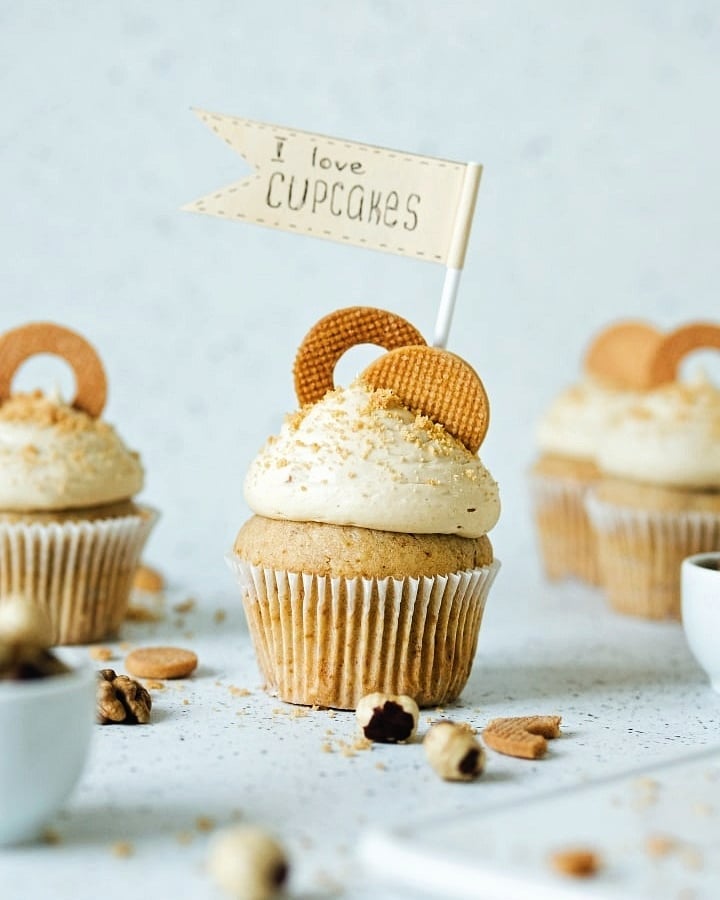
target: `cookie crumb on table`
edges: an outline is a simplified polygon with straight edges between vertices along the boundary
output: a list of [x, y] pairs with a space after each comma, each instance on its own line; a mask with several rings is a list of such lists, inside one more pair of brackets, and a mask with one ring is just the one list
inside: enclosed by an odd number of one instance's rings
[[130, 858], [134, 853], [134, 845], [129, 841], [120, 840], [122, 841], [116, 841], [111, 847], [112, 855], [118, 858]]
[[135, 590], [149, 593], [159, 593], [165, 588], [165, 580], [161, 573], [156, 569], [147, 565], [141, 564], [136, 570], [133, 581], [133, 587]]
[[677, 840], [672, 836], [660, 834], [649, 835], [645, 842], [645, 851], [647, 855], [654, 858], [658, 858], [666, 856], [676, 850], [678, 846]]
[[571, 848], [551, 853], [550, 862], [554, 870], [560, 874], [571, 877], [581, 878], [594, 876], [601, 867], [600, 857], [595, 851], [587, 848]]
[[108, 661], [112, 659], [114, 654], [111, 648], [100, 646], [93, 646], [89, 648], [88, 652], [91, 658], [97, 661]]

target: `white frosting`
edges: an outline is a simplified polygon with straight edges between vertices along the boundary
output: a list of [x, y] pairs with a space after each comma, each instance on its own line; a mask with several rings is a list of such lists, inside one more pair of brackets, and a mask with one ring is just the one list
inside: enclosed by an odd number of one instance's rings
[[637, 399], [607, 430], [598, 448], [598, 463], [605, 472], [616, 477], [663, 485], [694, 488], [720, 488], [720, 390], [702, 377], [691, 383], [675, 383], [658, 388]]
[[271, 518], [356, 526], [403, 533], [440, 533], [479, 538], [495, 525], [500, 509], [497, 485], [480, 460], [441, 427], [401, 406], [390, 391], [374, 391], [357, 381], [349, 388], [330, 392], [319, 403], [287, 419], [278, 437], [270, 439], [251, 465], [244, 486], [246, 500], [255, 513]]
[[636, 401], [638, 393], [608, 388], [588, 378], [562, 392], [554, 401], [538, 423], [537, 442], [540, 450], [544, 453], [556, 454], [573, 458], [595, 461], [598, 447], [610, 423]]
[[143, 470], [137, 455], [126, 448], [112, 427], [63, 404], [38, 394], [14, 396], [0, 407], [0, 510], [10, 511], [53, 510], [99, 506], [130, 498], [143, 487]]

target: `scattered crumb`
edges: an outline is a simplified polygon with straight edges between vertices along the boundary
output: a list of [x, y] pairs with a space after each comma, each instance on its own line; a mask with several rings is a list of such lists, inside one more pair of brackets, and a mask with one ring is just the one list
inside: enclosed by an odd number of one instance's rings
[[642, 791], [655, 793], [659, 788], [659, 783], [655, 780], [649, 777], [641, 777], [636, 779], [632, 783], [633, 787]]
[[127, 841], [116, 841], [111, 848], [112, 853], [115, 857], [122, 858], [127, 858], [133, 855], [134, 851], [134, 848], [131, 842]]
[[190, 705], [190, 700], [187, 698], [183, 698], [182, 703], [184, 705]]
[[658, 834], [656, 835], [651, 835], [646, 839], [645, 846], [645, 850], [648, 855], [654, 858], [664, 857], [676, 850], [678, 845], [676, 839], [670, 836]]
[[324, 753], [334, 753], [333, 748], [330, 742], [324, 742], [321, 746], [321, 751]]
[[306, 708], [298, 707], [293, 709], [289, 716], [294, 719], [308, 716], [309, 712]]
[[190, 631], [187, 631], [183, 633], [184, 637], [189, 640], [192, 640], [195, 636], [194, 632]]
[[387, 769], [386, 765], [383, 762], [379, 761], [375, 764], [375, 768], [381, 771], [385, 771]]
[[190, 844], [194, 840], [194, 836], [192, 832], [186, 831], [177, 833], [176, 838], [177, 842], [183, 845]]
[[127, 621], [146, 623], [154, 623], [162, 620], [162, 615], [144, 606], [133, 604], [128, 607], [125, 617]]
[[149, 566], [143, 564], [138, 567], [135, 573], [133, 581], [133, 586], [135, 590], [151, 593], [158, 593], [162, 591], [165, 585], [164, 577], [159, 571]]
[[209, 817], [205, 816], [198, 816], [196, 819], [195, 825], [198, 831], [205, 832], [212, 831], [215, 827], [215, 823], [213, 819]]
[[247, 689], [242, 687], [238, 687], [234, 685], [229, 685], [228, 689], [230, 693], [233, 697], [242, 697], [251, 696], [251, 691]]
[[193, 598], [187, 598], [187, 599], [174, 605], [173, 604], [173, 609], [176, 613], [181, 614], [185, 614], [191, 612], [195, 608], [196, 604], [196, 600]]
[[41, 840], [48, 845], [59, 845], [62, 841], [61, 835], [54, 828], [45, 828], [41, 835]]
[[683, 849], [679, 855], [680, 860], [687, 869], [698, 870], [703, 868], [704, 861], [701, 853], [693, 847], [688, 847]]
[[714, 811], [713, 807], [708, 804], [702, 803], [697, 803], [693, 805], [693, 813], [699, 816], [707, 817], [713, 815]]
[[224, 609], [220, 608], [215, 611], [213, 618], [215, 623], [219, 624], [225, 621], [227, 613]]
[[583, 878], [592, 876], [596, 874], [601, 865], [599, 857], [595, 851], [584, 848], [575, 848], [555, 852], [550, 857], [550, 862], [555, 871], [566, 876]]
[[100, 646], [92, 646], [88, 651], [91, 658], [98, 661], [107, 661], [112, 659], [114, 654], [111, 648]]
[[144, 680], [144, 684], [146, 688], [153, 690], [166, 690], [166, 685], [164, 682], [156, 680]]

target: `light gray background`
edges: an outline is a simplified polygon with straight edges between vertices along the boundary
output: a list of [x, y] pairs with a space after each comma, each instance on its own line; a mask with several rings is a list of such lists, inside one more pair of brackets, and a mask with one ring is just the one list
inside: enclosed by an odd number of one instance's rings
[[[492, 426], [481, 455], [500, 483], [505, 511], [494, 540], [509, 579], [515, 567], [536, 566], [523, 474], [533, 453], [532, 424], [555, 393], [577, 376], [580, 357], [591, 332], [618, 316], [641, 316], [668, 327], [689, 318], [718, 316], [720, 13], [714, 2], [440, 2], [401, 0], [349, 2], [13, 2], [0, 0], [0, 328], [50, 318], [80, 330], [100, 349], [111, 379], [107, 417], [142, 454], [148, 472], [144, 497], [164, 513], [148, 549], [149, 558], [202, 599], [236, 592], [221, 558], [246, 515], [241, 482], [250, 458], [293, 404], [292, 357], [304, 333], [319, 317], [342, 305], [371, 303], [403, 314], [430, 336], [442, 284], [441, 267], [178, 211], [182, 204], [236, 179], [243, 162], [195, 120], [190, 105], [411, 151], [484, 163], [485, 169], [449, 348], [469, 359], [483, 377], [492, 402]], [[73, 385], [62, 365], [27, 364], [17, 383], [26, 387], [41, 378]]]

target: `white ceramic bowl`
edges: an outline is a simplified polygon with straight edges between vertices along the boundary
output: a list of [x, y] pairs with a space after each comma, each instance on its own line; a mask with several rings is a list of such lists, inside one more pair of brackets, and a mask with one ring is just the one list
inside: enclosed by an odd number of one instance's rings
[[65, 674], [28, 681], [0, 682], [0, 845], [16, 843], [37, 837], [45, 823], [62, 805], [79, 779], [89, 747], [95, 714], [95, 686], [96, 674], [93, 668], [83, 665]]
[[720, 693], [720, 552], [700, 554], [686, 558], [681, 565], [682, 622], [688, 644], [696, 660], [707, 674], [714, 689]]

